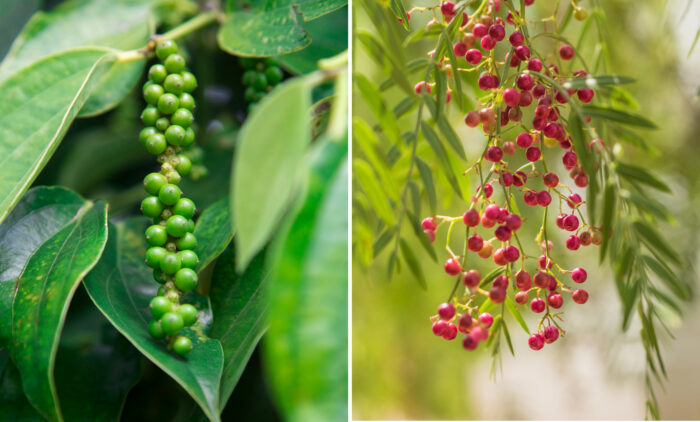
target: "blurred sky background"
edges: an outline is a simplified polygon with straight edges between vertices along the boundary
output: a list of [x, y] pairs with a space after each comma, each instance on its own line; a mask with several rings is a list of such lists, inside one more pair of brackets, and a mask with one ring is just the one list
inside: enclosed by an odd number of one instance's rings
[[[622, 334], [620, 305], [611, 270], [597, 264], [598, 249], [592, 246], [567, 255], [566, 267], [583, 266], [590, 274], [585, 286], [591, 295], [587, 304], [577, 307], [569, 301], [564, 305], [566, 337], [536, 353], [528, 348], [525, 333], [511, 320], [509, 326], [515, 349], [515, 359], [504, 347], [501, 371], [490, 381], [491, 358], [482, 346], [475, 352], [465, 352], [457, 341], [447, 342], [432, 335], [429, 318], [451, 290], [452, 280], [430, 259], [412, 235], [408, 237], [428, 279], [428, 291], [421, 290], [406, 269], [389, 282], [386, 277], [386, 250], [368, 270], [353, 266], [352, 364], [353, 397], [352, 412], [354, 420], [565, 419], [644, 419], [644, 354], [638, 337], [640, 325], [634, 321], [627, 333]], [[674, 193], [660, 198], [677, 218], [674, 225], [661, 228], [692, 264], [687, 276], [696, 279], [700, 217], [700, 45], [689, 57], [688, 53], [700, 23], [700, 2], [692, 0], [603, 0], [598, 2], [607, 16], [611, 55], [616, 73], [636, 78], [637, 82], [626, 87], [638, 102], [638, 112], [655, 121], [660, 130], [638, 132], [661, 152], [657, 157], [645, 155], [624, 143], [625, 159], [656, 170], [672, 188]], [[686, 308], [686, 321], [672, 323], [676, 341], [664, 338], [662, 346], [669, 377], [665, 392], [657, 388], [662, 419], [700, 419], [700, 308], [696, 300]], [[464, 144], [470, 163], [484, 146], [483, 134], [462, 124], [463, 114], [451, 106], [451, 120]], [[387, 77], [371, 60], [360, 43], [355, 43], [354, 68], [378, 84]], [[437, 206], [441, 215], [460, 215], [465, 205], [447, 197]], [[372, 30], [372, 24], [356, 4], [354, 10], [355, 29]], [[433, 48], [434, 40], [413, 45], [407, 55], [415, 59]], [[357, 92], [353, 95], [354, 113], [373, 121]], [[554, 0], [537, 0], [528, 12], [552, 7]], [[426, 23], [428, 17], [415, 13], [410, 21], [413, 30]], [[392, 89], [387, 103], [392, 107], [402, 98], [398, 89]], [[582, 24], [573, 20], [567, 32], [575, 40]], [[445, 232], [441, 230], [435, 244], [443, 245]], [[524, 312], [530, 326], [535, 320], [530, 312]], [[579, 1], [584, 8], [592, 8], [590, 0]], [[443, 250], [436, 248], [441, 261], [446, 257]], [[557, 232], [560, 246], [564, 233]], [[420, 5], [430, 5], [434, 2], [415, 2]], [[534, 238], [534, 232], [523, 237]]]

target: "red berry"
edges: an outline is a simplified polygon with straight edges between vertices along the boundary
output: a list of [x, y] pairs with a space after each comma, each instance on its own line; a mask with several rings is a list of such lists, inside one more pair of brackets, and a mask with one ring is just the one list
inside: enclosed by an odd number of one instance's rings
[[478, 345], [478, 342], [471, 333], [470, 335], [465, 336], [463, 340], [463, 348], [467, 350], [475, 350]]
[[[518, 88], [524, 91], [529, 91], [533, 88], [534, 84], [534, 81], [531, 75], [527, 74], [523, 74], [517, 77], [516, 86], [517, 84]], [[519, 49], [520, 48], [525, 47], [520, 45]]]
[[494, 319], [492, 315], [490, 313], [484, 312], [479, 315], [478, 319], [481, 324], [486, 328], [490, 328], [492, 324]]
[[532, 146], [526, 149], [526, 157], [528, 161], [534, 162], [538, 160], [541, 156], [541, 151], [539, 147]]
[[489, 295], [490, 300], [494, 303], [497, 304], [503, 303], [505, 299], [506, 295], [506, 291], [504, 289], [497, 287], [495, 287], [490, 290]]
[[481, 122], [479, 114], [477, 111], [470, 111], [465, 115], [465, 119], [464, 120], [466, 125], [470, 127], [476, 127]]
[[498, 41], [502, 41], [505, 37], [506, 33], [505, 29], [502, 25], [498, 24], [494, 24], [489, 27], [488, 33], [491, 38], [498, 42]]
[[459, 318], [458, 323], [458, 328], [460, 332], [467, 333], [472, 326], [473, 325], [473, 321], [470, 315], [468, 314], [464, 314]]
[[559, 183], [559, 179], [557, 175], [553, 173], [548, 173], [543, 176], [543, 181], [546, 186], [551, 188], [555, 188]]
[[488, 329], [485, 328], [481, 326], [478, 326], [473, 328], [470, 334], [475, 340], [480, 341], [478, 342], [483, 341], [487, 339], [489, 335]]
[[589, 102], [593, 99], [594, 95], [594, 91], [591, 89], [585, 88], [587, 89], [581, 89], [577, 91], [577, 95], [580, 101], [584, 103], [588, 103]]
[[480, 281], [480, 273], [476, 270], [471, 270], [467, 272], [466, 272], [463, 277], [463, 282], [466, 287], [473, 288], [478, 286]]
[[565, 229], [564, 223], [565, 215], [560, 215], [556, 217], [556, 223], [559, 228], [564, 229]]
[[499, 205], [494, 204], [490, 204], [485, 208], [484, 213], [483, 215], [487, 218], [491, 220], [496, 220], [499, 218], [500, 212], [500, 207], [497, 206]]
[[509, 39], [509, 43], [510, 42], [512, 46], [517, 47], [521, 45], [523, 45], [524, 39], [524, 35], [520, 32], [514, 32], [510, 35]]
[[494, 220], [490, 219], [485, 216], [482, 216], [481, 221], [482, 226], [485, 228], [489, 228], [493, 227], [496, 223], [496, 220]]
[[575, 303], [579, 304], [583, 304], [587, 302], [588, 298], [588, 294], [586, 290], [582, 289], [577, 289], [572, 293], [572, 297]]
[[578, 162], [576, 153], [572, 151], [567, 151], [569, 152], [564, 153], [562, 157], [562, 162], [567, 169], [573, 168]]
[[483, 239], [477, 234], [469, 236], [468, 241], [468, 249], [474, 252], [478, 252], [479, 251], [483, 248], [483, 243], [484, 245]]
[[432, 244], [435, 240], [435, 231], [433, 230], [427, 230], [428, 229], [424, 230], [424, 232], [429, 239], [429, 240]]
[[531, 71], [539, 72], [541, 71], [543, 66], [541, 61], [540, 60], [535, 58], [528, 61], [527, 68]]
[[529, 298], [527, 292], [523, 291], [519, 291], [521, 292], [516, 293], [514, 298], [516, 303], [522, 305], [526, 304]]
[[514, 51], [514, 55], [520, 60], [523, 61], [527, 61], [530, 57], [530, 49], [525, 45], [521, 45], [516, 47]]
[[537, 203], [541, 206], [545, 207], [548, 206], [551, 202], [551, 197], [548, 191], [543, 190], [537, 193]]
[[516, 231], [517, 230], [521, 227], [522, 223], [522, 221], [520, 217], [516, 214], [511, 214], [506, 217], [505, 222], [506, 227], [512, 231]]
[[467, 49], [467, 45], [462, 42], [456, 42], [453, 46], [453, 50], [455, 55], [458, 57], [463, 57], [466, 55]]
[[563, 220], [563, 228], [567, 230], [568, 231], [574, 231], [578, 228], [579, 224], [579, 220], [576, 216], [572, 214], [572, 215], [565, 216]]
[[[510, 141], [506, 141], [503, 145], [503, 150], [505, 154], [510, 156], [514, 155], [516, 151], [516, 147], [514, 143]], [[512, 109], [510, 110], [514, 110], [516, 109]], [[512, 179], [512, 174], [511, 177]]]
[[582, 283], [586, 281], [587, 277], [587, 272], [582, 268], [575, 268], [572, 272], [571, 276], [572, 276], [573, 281], [577, 283]]
[[580, 239], [577, 235], [573, 235], [569, 237], [568, 237], [566, 241], [566, 245], [567, 249], [571, 250], [575, 250], [579, 249], [581, 242], [580, 243]]
[[518, 91], [512, 88], [508, 88], [504, 90], [503, 95], [503, 99], [505, 103], [509, 106], [514, 107], [518, 105], [520, 101], [520, 95]]
[[438, 314], [440, 318], [447, 321], [453, 318], [456, 312], [455, 307], [450, 303], [445, 302], [447, 303], [442, 303], [438, 308]]
[[527, 179], [527, 176], [524, 172], [520, 171], [516, 171], [514, 178], [513, 184], [518, 187], [522, 186], [526, 183]]
[[450, 1], [446, 1], [442, 3], [440, 8], [442, 13], [446, 17], [454, 17], [456, 13], [454, 7], [455, 9], [455, 4]]
[[475, 65], [479, 64], [482, 59], [482, 54], [480, 50], [476, 49], [470, 49], [466, 52], [465, 56], [466, 60], [469, 64]]
[[533, 206], [537, 205], [537, 196], [535, 192], [533, 191], [527, 190], [529, 191], [524, 192], [523, 197], [524, 202], [529, 206]]
[[534, 281], [534, 285], [539, 288], [542, 289], [548, 288], [549, 282], [549, 278], [548, 274], [541, 271], [540, 271], [535, 274], [533, 281]]
[[446, 262], [444, 266], [446, 273], [452, 276], [459, 274], [461, 270], [461, 267], [457, 260], [453, 258], [449, 258]]
[[432, 329], [433, 333], [437, 336], [442, 336], [445, 331], [447, 327], [447, 323], [446, 322], [442, 320], [438, 320], [432, 324]]
[[437, 225], [434, 217], [430, 217], [423, 219], [421, 224], [424, 230], [435, 230], [437, 227]]
[[559, 331], [556, 326], [551, 325], [547, 327], [546, 327], [543, 333], [543, 338], [545, 343], [550, 344], [554, 342], [558, 339], [559, 335]]
[[532, 94], [528, 91], [524, 91], [520, 93], [520, 101], [519, 106], [522, 107], [527, 107], [531, 105], [533, 100]]
[[574, 183], [579, 187], [586, 187], [588, 184], [588, 179], [585, 173], [578, 173], [574, 178]]
[[508, 283], [508, 278], [504, 275], [500, 275], [493, 280], [492, 285], [493, 288], [498, 287], [498, 288], [507, 289], [509, 282]]
[[511, 239], [512, 234], [509, 228], [505, 226], [499, 226], [494, 232], [495, 237], [504, 242], [505, 242]]
[[534, 87], [532, 91], [533, 96], [538, 99], [543, 97], [546, 93], [546, 88], [542, 85], [538, 85]]
[[[533, 350], [540, 350], [543, 348], [544, 344], [544, 338], [542, 334], [538, 333], [529, 337], [528, 341], [529, 347]], [[529, 0], [532, 2], [535, 0]]]
[[478, 253], [480, 257], [485, 259], [491, 256], [492, 250], [493, 252], [493, 247], [491, 243], [487, 241], [483, 243], [485, 244], [482, 248]]
[[573, 58], [574, 54], [574, 50], [572, 46], [567, 44], [568, 45], [562, 45], [559, 49], [559, 54], [562, 59], [566, 60], [570, 60]]
[[504, 255], [505, 259], [509, 262], [514, 262], [518, 260], [520, 256], [520, 254], [519, 249], [515, 246], [511, 245], [504, 247]]
[[480, 216], [479, 215], [478, 211], [474, 209], [469, 209], [471, 210], [466, 211], [463, 216], [463, 220], [464, 224], [470, 227], [474, 227], [478, 225]]
[[507, 172], [503, 172], [501, 175], [499, 182], [504, 186], [507, 187], [511, 186], [513, 183], [513, 175]]
[[557, 309], [558, 309], [562, 306], [563, 302], [563, 300], [562, 296], [558, 293], [550, 293], [547, 297], [547, 303], [548, 301], [550, 307]]
[[532, 135], [528, 133], [520, 133], [516, 138], [516, 142], [518, 146], [524, 149], [525, 149], [529, 148], [532, 144], [533, 140]]
[[442, 335], [443, 338], [447, 340], [452, 340], [457, 337], [458, 330], [456, 325], [452, 323], [448, 323]]
[[539, 313], [543, 312], [546, 306], [545, 301], [539, 298], [536, 298], [531, 301], [530, 306], [531, 310], [535, 313]]
[[[493, 187], [491, 186], [492, 185], [488, 183], [484, 185], [484, 194], [486, 198], [490, 198], [493, 193]], [[477, 195], [481, 188], [481, 186], [480, 185], [479, 188], [477, 190]]]
[[496, 43], [496, 40], [495, 40], [488, 34], [481, 38], [480, 44], [483, 49], [487, 51], [491, 50], [495, 47]]
[[567, 204], [568, 204], [571, 209], [576, 208], [574, 207], [578, 205], [583, 202], [582, 201], [581, 197], [576, 192], [568, 196]]
[[473, 35], [478, 38], [481, 38], [488, 34], [488, 30], [487, 26], [481, 23], [477, 23], [479, 24], [475, 24], [472, 30]]
[[503, 152], [500, 147], [496, 146], [492, 146], [487, 149], [487, 151], [485, 155], [485, 159], [492, 162], [500, 162], [503, 156]]
[[430, 93], [431, 89], [429, 85], [427, 85], [425, 81], [419, 81], [414, 87], [414, 91], [418, 94], [422, 94], [420, 93], [425, 92]]
[[503, 266], [507, 265], [508, 262], [505, 256], [505, 249], [503, 248], [498, 248], [494, 253], [494, 257], [493, 257], [495, 265]]
[[497, 218], [497, 222], [501, 224], [505, 222], [505, 220], [509, 214], [509, 212], [504, 208], [500, 208], [499, 211], [499, 217]]

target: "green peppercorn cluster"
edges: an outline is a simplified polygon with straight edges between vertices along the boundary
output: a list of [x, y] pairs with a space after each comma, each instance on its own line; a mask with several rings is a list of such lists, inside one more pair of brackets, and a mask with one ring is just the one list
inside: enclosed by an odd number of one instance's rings
[[243, 75], [242, 82], [246, 88], [244, 93], [245, 99], [251, 107], [262, 99], [265, 94], [271, 90], [282, 81], [284, 75], [281, 69], [273, 59], [266, 59], [262, 60], [256, 59], [244, 59], [240, 61], [246, 70]]
[[153, 269], [154, 278], [161, 286], [156, 297], [150, 302], [149, 309], [153, 317], [148, 326], [149, 335], [157, 339], [167, 339], [169, 348], [181, 355], [187, 354], [193, 348], [190, 339], [179, 334], [183, 328], [194, 324], [197, 319], [197, 309], [189, 304], [181, 304], [182, 295], [196, 287], [198, 279], [195, 269], [199, 259], [193, 251], [197, 245], [197, 240], [193, 233], [196, 208], [193, 201], [183, 196], [178, 184], [191, 170], [192, 163], [185, 151], [194, 145], [195, 136], [192, 126], [195, 103], [190, 93], [197, 87], [197, 81], [193, 74], [185, 70], [186, 66], [185, 60], [178, 52], [177, 44], [170, 40], [162, 40], [156, 46], [155, 52], [160, 62], [151, 66], [148, 73], [148, 79], [143, 88], [143, 96], [147, 104], [140, 117], [146, 127], [140, 132], [140, 141], [150, 153], [157, 155], [161, 171], [148, 174], [144, 180], [144, 188], [149, 195], [141, 202], [141, 209], [144, 215], [153, 219], [153, 224], [146, 229], [145, 236], [150, 246], [145, 255], [146, 264]]

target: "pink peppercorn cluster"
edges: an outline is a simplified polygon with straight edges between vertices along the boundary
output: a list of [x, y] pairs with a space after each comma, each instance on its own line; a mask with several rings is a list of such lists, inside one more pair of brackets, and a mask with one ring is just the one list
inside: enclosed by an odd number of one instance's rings
[[[439, 226], [446, 223], [451, 227], [460, 220], [467, 226], [466, 255], [472, 253], [482, 259], [492, 259], [497, 268], [504, 267], [494, 278], [484, 278], [476, 269], [462, 268], [468, 257], [456, 255], [447, 247], [450, 256], [444, 264], [445, 273], [460, 279], [467, 292], [461, 301], [454, 295], [438, 308], [438, 313], [431, 318], [433, 334], [453, 341], [460, 332], [464, 334], [463, 347], [473, 351], [480, 342], [488, 339], [493, 317], [488, 312], [480, 312], [477, 298], [485, 295], [492, 304], [501, 304], [507, 299], [509, 287], [513, 292], [513, 301], [540, 317], [537, 331], [527, 341], [532, 350], [539, 350], [547, 343], [554, 343], [561, 335], [559, 311], [567, 297], [579, 305], [589, 300], [587, 291], [569, 285], [586, 282], [587, 274], [583, 268], [568, 270], [557, 265], [552, 256], [553, 242], [547, 239], [546, 224], [547, 210], [556, 217], [556, 226], [568, 234], [564, 246], [571, 251], [602, 241], [600, 229], [587, 225], [580, 209], [584, 200], [560, 179], [559, 175], [547, 169], [542, 147], [556, 148], [562, 165], [575, 186], [582, 188], [588, 186], [588, 176], [579, 161], [567, 124], [570, 101], [588, 103], [594, 99], [594, 90], [589, 88], [562, 90], [557, 87], [572, 79], [587, 77], [585, 70], [572, 70], [565, 64], [575, 58], [576, 52], [570, 44], [561, 45], [547, 56], [542, 56], [533, 48], [524, 32], [525, 21], [508, 11], [503, 18], [500, 0], [490, 0], [477, 16], [462, 15], [460, 38], [452, 47], [458, 63], [445, 64], [446, 57], [440, 60], [441, 70], [480, 72], [478, 87], [484, 92], [478, 110], [469, 111], [464, 118], [466, 126], [474, 128], [480, 126], [489, 139], [483, 155], [474, 167], [482, 180], [468, 210], [460, 217], [432, 216], [423, 220], [422, 228], [432, 243]], [[526, 254], [517, 232], [526, 221], [512, 209], [511, 197], [519, 197], [526, 206], [542, 208], [545, 217], [535, 241], [541, 255]], [[455, 5], [449, 1], [441, 4], [439, 9], [446, 24], [457, 16]], [[499, 62], [493, 50], [502, 42], [509, 52]], [[431, 90], [431, 84], [421, 80], [415, 87], [417, 93]], [[513, 170], [509, 158], [525, 157], [525, 164]], [[525, 264], [531, 260], [537, 269], [533, 272], [525, 271]], [[491, 165], [486, 177], [481, 172], [481, 162]], [[504, 193], [499, 201], [493, 198], [495, 188]], [[594, 140], [589, 147], [596, 143], [603, 144], [601, 140]], [[507, 130], [508, 140], [500, 135]], [[511, 72], [504, 72], [503, 66], [508, 66]], [[531, 6], [533, 0], [523, 2]]]

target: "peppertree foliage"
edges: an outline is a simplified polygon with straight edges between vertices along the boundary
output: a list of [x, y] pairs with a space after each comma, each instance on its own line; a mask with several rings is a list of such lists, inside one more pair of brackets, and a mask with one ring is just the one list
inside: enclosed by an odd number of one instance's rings
[[[585, 271], [551, 268], [552, 261], [584, 245], [598, 244], [600, 263], [612, 266], [615, 280], [588, 280], [593, 283], [614, 282], [622, 305], [621, 328], [626, 331], [635, 313], [641, 324], [640, 336], [646, 353], [647, 414], [659, 419], [655, 388], [666, 375], [660, 347], [662, 332], [672, 337], [665, 321], [670, 313], [682, 316], [682, 303], [692, 298], [691, 280], [678, 276], [686, 265], [663, 234], [663, 226], [672, 220], [666, 206], [652, 197], [654, 192], [671, 192], [670, 187], [651, 171], [622, 159], [620, 146], [626, 144], [646, 154], [654, 150], [639, 133], [656, 128], [652, 120], [633, 111], [634, 100], [623, 85], [640, 82], [617, 74], [609, 64], [604, 12], [596, 1], [537, 0], [538, 13], [533, 13], [532, 0], [469, 0], [412, 7], [400, 1], [357, 0], [373, 25], [372, 31], [357, 30], [354, 35], [358, 45], [383, 73], [378, 77], [355, 72], [356, 107], [368, 112], [353, 119], [353, 259], [363, 269], [380, 258], [386, 261], [388, 279], [398, 271], [409, 271], [425, 290], [428, 278], [417, 257], [426, 253], [436, 264], [430, 271], [441, 271], [441, 260], [447, 273], [456, 277], [454, 287], [445, 287], [447, 300], [434, 318], [433, 332], [449, 340], [464, 332], [463, 347], [471, 351], [483, 340], [498, 364], [503, 339], [513, 353], [511, 319], [524, 329], [534, 350], [558, 339], [563, 314], [551, 311], [561, 306], [564, 293], [572, 294], [574, 302], [585, 303], [588, 293], [568, 287], [572, 277], [577, 284], [587, 280]], [[483, 129], [484, 142], [473, 157], [467, 154], [450, 115], [462, 114], [471, 131]], [[535, 313], [546, 311], [537, 328], [528, 326], [517, 304], [529, 303]], [[529, 217], [521, 224], [536, 227], [535, 247], [517, 236], [521, 211]], [[494, 250], [495, 269], [484, 276], [469, 270], [475, 259], [489, 258]], [[558, 228], [576, 232], [564, 244], [551, 245], [551, 224], [557, 215]], [[469, 230], [505, 222], [489, 243]], [[562, 163], [572, 178], [551, 174], [556, 150], [566, 149]], [[463, 203], [464, 218], [443, 216], [442, 209], [454, 202]], [[432, 244], [439, 230], [447, 230], [446, 253], [439, 252]], [[467, 228], [453, 252], [454, 227], [464, 224]], [[539, 271], [533, 281], [523, 270], [530, 259]], [[409, 18], [424, 14], [428, 16], [429, 25], [413, 24]], [[415, 236], [423, 250], [412, 250], [407, 242]], [[535, 217], [527, 208], [539, 205], [546, 209]], [[407, 47], [425, 53], [419, 57], [407, 57]], [[566, 185], [578, 185], [581, 197]]]
[[14, 39], [1, 39], [0, 88], [2, 129], [0, 139], [0, 419], [23, 421], [194, 420], [323, 421], [347, 419], [347, 117], [347, 8], [344, 1], [262, 2], [167, 0], [102, 0], [34, 1], [12, 0], [0, 13], [0, 22], [15, 33]]

